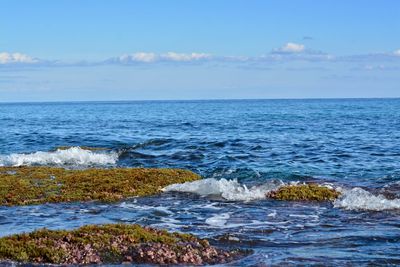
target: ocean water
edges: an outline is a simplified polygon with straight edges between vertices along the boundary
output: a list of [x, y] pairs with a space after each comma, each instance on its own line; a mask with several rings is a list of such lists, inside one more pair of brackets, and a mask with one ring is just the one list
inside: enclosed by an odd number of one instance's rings
[[[71, 168], [110, 167], [165, 167], [189, 169], [203, 176], [204, 180], [188, 184], [168, 186], [161, 195], [127, 200], [117, 203], [82, 203], [52, 204], [18, 207], [0, 207], [0, 236], [29, 231], [44, 227], [52, 229], [70, 229], [84, 225], [116, 222], [135, 223], [195, 234], [210, 239], [213, 244], [223, 247], [252, 249], [255, 253], [229, 266], [300, 265], [400, 265], [400, 99], [338, 99], [334, 100], [243, 100], [221, 101], [162, 101], [51, 103], [0, 103], [0, 166], [44, 165]], [[310, 181], [327, 184], [343, 192], [341, 198], [333, 202], [320, 203], [275, 201], [265, 198], [265, 193], [284, 184]], [[105, 147], [110, 150], [93, 152], [79, 148], [79, 146]], [[56, 146], [73, 146], [69, 150], [53, 151]]]

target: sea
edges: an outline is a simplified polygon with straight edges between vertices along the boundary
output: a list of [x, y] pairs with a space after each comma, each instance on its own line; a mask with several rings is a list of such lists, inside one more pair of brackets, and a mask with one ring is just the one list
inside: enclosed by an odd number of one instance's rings
[[[127, 199], [116, 203], [99, 202], [50, 204], [14, 207], [0, 206], [0, 236], [32, 231], [39, 228], [60, 229], [72, 229], [88, 224], [122, 223], [147, 225], [153, 227], [192, 234], [209, 239], [212, 244], [224, 248], [252, 249], [252, 254], [226, 266], [351, 266], [400, 265], [400, 99], [310, 99], [306, 100], [228, 100], [85, 102], [22, 103], [0, 103], [0, 166], [58, 166], [68, 168], [158, 167], [190, 169], [204, 178], [197, 182], [169, 186], [156, 196]], [[283, 185], [310, 182], [324, 184], [341, 192], [341, 198], [331, 202], [278, 201], [266, 198], [266, 193]], [[84, 147], [101, 147], [107, 150], [91, 151]], [[54, 150], [60, 146], [71, 146], [65, 150]]]

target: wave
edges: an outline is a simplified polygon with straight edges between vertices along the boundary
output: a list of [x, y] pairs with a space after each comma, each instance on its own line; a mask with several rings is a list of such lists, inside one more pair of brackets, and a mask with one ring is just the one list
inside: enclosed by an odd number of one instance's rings
[[118, 154], [114, 152], [95, 152], [83, 149], [79, 147], [73, 147], [63, 150], [57, 149], [59, 150], [48, 152], [38, 151], [38, 152], [27, 154], [20, 154], [0, 155], [0, 166], [20, 166], [43, 165], [53, 165], [60, 166], [64, 165], [75, 166], [107, 165], [108, 165], [117, 163], [118, 158]]
[[342, 195], [340, 198], [336, 199], [333, 203], [334, 207], [338, 208], [342, 208], [348, 210], [357, 210], [378, 211], [400, 209], [400, 199], [388, 199], [384, 197], [386, 196], [380, 195], [375, 195], [361, 188], [358, 187], [350, 189], [341, 191]]
[[[180, 192], [193, 193], [202, 196], [218, 196], [229, 201], [247, 201], [265, 199], [268, 192], [276, 190], [285, 185], [285, 183], [279, 180], [271, 180], [264, 184], [257, 186], [253, 186], [249, 188], [244, 184], [242, 184], [235, 180], [209, 178], [192, 182], [188, 182], [181, 184], [175, 184], [168, 186], [163, 189], [164, 192]], [[400, 199], [389, 199], [382, 195], [375, 195], [361, 188], [357, 187], [350, 189], [343, 189], [339, 187], [336, 188], [342, 195], [337, 199], [333, 201], [333, 206], [336, 208], [340, 208], [348, 210], [380, 211], [389, 210], [400, 209]], [[329, 184], [323, 184], [323, 185], [334, 189], [334, 186]], [[289, 184], [297, 184], [301, 182], [292, 182]]]
[[218, 180], [214, 178], [205, 179], [192, 182], [188, 182], [181, 184], [175, 184], [165, 187], [162, 191], [169, 192], [182, 192], [193, 193], [197, 194], [201, 196], [211, 196], [213, 195], [222, 197], [224, 199], [231, 201], [248, 201], [261, 199], [265, 199], [268, 192], [272, 191], [277, 189], [284, 184], [282, 181], [276, 180], [272, 180], [262, 185], [257, 186], [253, 186], [249, 188], [244, 184], [239, 183], [237, 180], [232, 180], [222, 179]]

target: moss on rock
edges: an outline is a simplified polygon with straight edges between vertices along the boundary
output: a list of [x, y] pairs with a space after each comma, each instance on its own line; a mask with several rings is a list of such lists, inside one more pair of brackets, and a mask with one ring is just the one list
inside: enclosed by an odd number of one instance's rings
[[237, 250], [228, 251], [216, 248], [210, 245], [207, 240], [198, 238], [193, 235], [167, 232], [137, 225], [117, 224], [109, 224], [107, 225], [88, 225], [72, 231], [43, 229], [31, 233], [19, 234], [0, 238], [0, 260], [35, 263], [74, 264], [115, 263], [121, 263], [125, 262], [134, 263], [169, 264], [193, 264], [197, 265], [204, 264], [224, 263], [245, 255], [250, 252]]
[[200, 179], [200, 176], [188, 170], [174, 169], [130, 168], [96, 169], [74, 170], [69, 170], [61, 168], [45, 167], [0, 167], [0, 205], [20, 205], [37, 204], [51, 202], [90, 201], [94, 200], [105, 201], [116, 201], [124, 198], [156, 194], [165, 186], [176, 183], [181, 183]]
[[279, 188], [278, 190], [267, 193], [267, 197], [279, 200], [296, 201], [327, 201], [336, 199], [340, 194], [339, 192], [333, 189], [323, 186], [316, 184], [302, 184], [298, 185], [287, 185]]

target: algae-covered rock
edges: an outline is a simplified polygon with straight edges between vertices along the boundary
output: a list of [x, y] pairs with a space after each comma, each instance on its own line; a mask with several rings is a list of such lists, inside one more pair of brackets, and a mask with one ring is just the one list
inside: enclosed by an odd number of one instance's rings
[[278, 190], [267, 193], [267, 197], [279, 200], [298, 201], [327, 201], [336, 199], [340, 194], [339, 192], [333, 189], [323, 186], [316, 184], [300, 184], [296, 185], [287, 185], [279, 188]]
[[233, 250], [229, 251], [216, 248], [210, 245], [207, 240], [198, 238], [193, 235], [167, 232], [137, 225], [114, 224], [106, 225], [88, 225], [72, 231], [58, 230], [57, 231], [44, 229], [29, 233], [21, 234], [0, 238], [0, 260], [8, 260], [20, 262], [39, 263], [72, 264], [119, 263], [181, 264], [192, 265], [223, 263], [231, 261], [249, 253], [248, 251]]
[[61, 168], [45, 167], [0, 167], [0, 205], [19, 205], [36, 204], [50, 202], [89, 201], [95, 200], [104, 201], [116, 201], [124, 198], [156, 194], [164, 187], [171, 184], [192, 181], [200, 179], [200, 176], [188, 170], [174, 169], [130, 168], [96, 169], [74, 170], [69, 170]]

